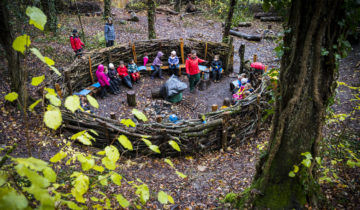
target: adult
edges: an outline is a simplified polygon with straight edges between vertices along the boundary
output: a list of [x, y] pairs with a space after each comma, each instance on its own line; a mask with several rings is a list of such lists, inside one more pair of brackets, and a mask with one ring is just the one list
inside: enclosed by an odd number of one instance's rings
[[107, 20], [107, 23], [105, 25], [104, 31], [106, 43], [106, 47], [110, 47], [114, 45], [115, 36], [115, 32], [111, 17], [110, 16]]
[[200, 76], [199, 63], [206, 62], [206, 61], [199, 58], [198, 58], [195, 50], [192, 50], [188, 57], [186, 61], [186, 72], [188, 76], [189, 80], [190, 92], [193, 92], [196, 86], [200, 80]]
[[77, 57], [81, 57], [82, 55], [82, 50], [83, 46], [85, 46], [83, 42], [80, 39], [78, 35], [78, 33], [77, 29], [74, 29], [72, 33], [72, 36], [70, 36], [70, 41], [72, 48], [75, 53], [76, 58]]

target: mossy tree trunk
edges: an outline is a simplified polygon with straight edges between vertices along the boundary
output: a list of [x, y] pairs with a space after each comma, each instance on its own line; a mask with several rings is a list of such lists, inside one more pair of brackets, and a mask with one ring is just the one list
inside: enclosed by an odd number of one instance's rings
[[154, 0], [147, 0], [147, 4], [148, 8], [147, 7], [148, 15], [148, 38], [151, 39], [156, 39], [155, 22], [155, 17], [156, 19], [155, 13], [156, 15], [155, 11], [156, 7], [155, 2]]
[[[276, 94], [275, 114], [272, 123], [272, 129], [267, 153], [262, 156], [257, 166], [257, 171], [250, 189], [242, 197], [237, 205], [248, 208], [293, 209], [301, 209], [307, 203], [316, 206], [318, 189], [314, 175], [315, 158], [318, 154], [318, 149], [324, 118], [325, 110], [331, 97], [333, 96], [337, 74], [336, 57], [337, 50], [332, 45], [337, 45], [342, 29], [338, 23], [345, 15], [342, 1], [319, 0], [314, 2], [309, 0], [293, 0], [284, 38], [284, 54], [281, 61], [279, 84], [280, 88]], [[304, 157], [301, 153], [310, 152], [313, 158], [311, 166], [308, 168], [301, 164]], [[289, 172], [294, 169], [295, 164], [301, 168], [294, 178], [289, 177]], [[326, 55], [322, 53], [324, 49], [328, 51]]]
[[226, 20], [225, 23], [224, 31], [222, 41], [224, 43], [228, 43], [229, 39], [229, 32], [231, 28], [233, 15], [234, 11], [237, 1], [238, 0], [231, 0], [230, 3], [228, 15]]
[[111, 0], [104, 0], [104, 15], [103, 13], [104, 19], [105, 19], [109, 17], [111, 17]]
[[176, 0], [175, 3], [175, 10], [176, 12], [180, 12], [181, 6], [181, 0]]
[[55, 0], [41, 0], [42, 9], [45, 14], [46, 14], [47, 18], [47, 22], [45, 28], [46, 30], [51, 31], [55, 33], [56, 33], [57, 27], [57, 18], [56, 9]]
[[10, 20], [8, 8], [8, 0], [2, 0], [0, 3], [0, 26], [1, 30], [0, 37], [0, 42], [2, 47], [5, 51], [8, 64], [8, 70], [10, 78], [10, 85], [11, 91], [18, 93], [18, 99], [20, 104], [22, 108], [26, 102], [28, 98], [26, 88], [26, 73], [22, 67], [20, 61], [20, 54], [15, 51], [12, 47], [12, 44], [14, 39], [12, 27], [10, 24]]

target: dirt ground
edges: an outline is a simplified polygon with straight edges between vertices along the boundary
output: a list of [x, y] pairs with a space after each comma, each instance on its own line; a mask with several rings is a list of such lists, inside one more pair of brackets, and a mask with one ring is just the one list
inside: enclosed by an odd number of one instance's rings
[[[180, 179], [168, 165], [163, 163], [163, 159], [145, 157], [129, 160], [122, 158], [119, 163], [121, 166], [119, 171], [128, 180], [142, 179], [149, 186], [151, 193], [151, 200], [148, 204], [148, 208], [161, 208], [154, 193], [161, 189], [173, 196], [176, 204], [164, 208], [194, 209], [225, 208], [220, 201], [228, 192], [242, 192], [251, 182], [259, 152], [257, 146], [263, 144], [268, 137], [268, 131], [265, 131], [245, 144], [225, 152], [217, 151], [185, 157], [171, 158], [178, 170], [189, 176], [185, 179]], [[212, 41], [220, 41], [222, 34], [221, 23], [198, 16], [189, 16], [181, 20], [176, 16], [157, 15], [156, 27], [158, 38], [194, 38]], [[1, 111], [0, 120], [0, 143], [2, 147], [15, 143], [19, 145], [13, 153], [14, 156], [27, 156], [27, 151], [23, 116], [19, 111], [4, 101], [4, 95], [9, 91], [9, 86], [5, 79], [7, 75], [4, 70], [6, 66], [4, 55], [1, 55], [0, 70], [0, 107]], [[212, 104], [221, 104], [224, 97], [230, 97], [229, 82], [235, 78], [225, 77], [221, 83], [212, 83], [209, 89], [205, 91], [199, 91], [195, 94], [191, 94], [185, 89], [183, 101], [177, 105], [161, 105], [162, 107], [168, 106], [166, 114], [177, 113], [181, 118], [196, 117], [199, 112], [206, 112]], [[61, 15], [60, 20], [61, 28], [58, 37], [50, 40], [45, 38], [46, 34], [39, 36], [33, 40], [34, 45], [40, 48], [42, 52], [55, 60], [57, 67], [69, 65], [73, 60], [73, 53], [67, 40], [73, 27], [81, 28], [75, 16], [68, 17]], [[45, 129], [42, 120], [41, 110], [37, 110], [37, 113], [30, 113], [30, 129], [29, 136], [33, 156], [46, 160], [52, 157], [64, 144], [64, 137], [58, 133]], [[147, 35], [146, 31], [147, 27], [146, 18], [143, 13], [138, 14], [141, 22], [137, 23], [130, 22], [126, 25], [119, 25], [118, 20], [129, 15], [119, 9], [115, 9], [115, 26], [117, 35], [116, 43], [125, 43], [131, 40], [137, 40], [146, 39]], [[271, 67], [277, 67], [278, 63], [273, 50], [277, 43], [270, 40], [263, 40], [259, 42], [252, 42], [237, 38], [234, 38], [235, 53], [242, 42], [246, 44], [245, 59], [251, 59], [254, 53], [258, 55], [258, 60]], [[122, 93], [118, 95], [99, 100], [101, 106], [98, 112], [102, 115], [109, 116], [109, 112], [116, 112], [120, 118], [129, 117], [130, 109], [125, 103], [126, 99], [125, 94], [126, 88], [122, 88]], [[354, 86], [359, 86], [359, 70], [353, 71], [353, 65], [359, 58], [359, 46], [355, 46], [355, 51], [350, 54], [349, 61], [344, 60], [340, 65], [340, 81], [345, 81]], [[157, 79], [150, 81], [149, 76], [144, 76], [139, 84], [135, 84], [135, 90], [138, 94], [139, 109], [150, 107], [150, 88], [159, 87], [164, 81]], [[103, 32], [103, 23], [100, 17], [83, 17], [84, 30], [88, 37]], [[44, 73], [48, 74], [49, 70], [33, 58], [29, 56], [27, 64], [29, 72], [29, 82], [33, 76], [38, 76]], [[335, 107], [339, 112], [349, 111], [351, 106], [347, 102], [351, 94], [347, 89], [339, 89], [349, 93], [339, 97], [340, 103]], [[124, 185], [120, 188], [113, 186], [106, 188], [107, 192], [121, 192], [131, 201], [132, 196], [130, 186]], [[263, 23], [255, 20], [252, 27], [241, 29], [243, 32], [254, 33], [259, 29], [266, 30], [268, 23]], [[97, 152], [96, 148], [77, 145], [77, 150], [82, 151]], [[359, 200], [352, 199], [348, 209], [359, 209]], [[234, 68], [239, 69], [239, 58], [236, 52], [234, 59]], [[281, 29], [281, 25], [272, 23], [273, 30], [278, 33]], [[330, 207], [336, 207], [341, 201], [334, 197]], [[33, 87], [31, 88], [31, 96], [38, 97]], [[353, 193], [351, 191], [344, 189], [340, 192]], [[153, 115], [152, 110], [144, 111], [148, 114]], [[333, 195], [334, 189], [330, 184], [329, 188]], [[358, 120], [353, 126], [359, 128]], [[188, 81], [183, 76], [182, 81]], [[159, 104], [163, 101], [154, 101]], [[116, 200], [110, 201], [115, 204]]]

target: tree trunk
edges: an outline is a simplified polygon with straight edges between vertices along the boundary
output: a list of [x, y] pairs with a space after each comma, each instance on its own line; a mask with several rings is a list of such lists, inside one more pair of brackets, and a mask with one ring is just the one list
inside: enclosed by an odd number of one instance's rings
[[[336, 77], [336, 63], [335, 58], [336, 50], [331, 46], [336, 45], [341, 32], [339, 22], [345, 15], [342, 1], [319, 0], [315, 2], [308, 0], [293, 0], [287, 27], [290, 31], [285, 33], [284, 42], [284, 54], [281, 61], [280, 77], [279, 81], [280, 87], [276, 94], [276, 102], [268, 150], [266, 154], [262, 156], [257, 166], [257, 171], [250, 190], [240, 199], [239, 206], [244, 205], [248, 208], [291, 209], [302, 209], [307, 202], [316, 208], [316, 196], [319, 188], [314, 177], [314, 170], [315, 158], [318, 154], [318, 146], [324, 119], [325, 110], [334, 92]], [[304, 157], [301, 153], [310, 152], [313, 157], [311, 167], [306, 167], [301, 164]], [[294, 169], [294, 165], [298, 165], [300, 169], [292, 179], [288, 173]], [[329, 51], [328, 55], [321, 55], [322, 48]]]
[[237, 1], [238, 0], [231, 0], [230, 3], [228, 16], [226, 20], [224, 30], [222, 42], [224, 43], [228, 43], [229, 39], [229, 32], [231, 28], [233, 15], [234, 11]]
[[8, 70], [10, 78], [10, 85], [11, 91], [18, 93], [18, 97], [21, 107], [23, 107], [27, 99], [26, 82], [26, 73], [20, 64], [20, 54], [15, 51], [12, 47], [13, 39], [14, 41], [13, 35], [13, 31], [10, 24], [9, 13], [7, 8], [8, 2], [7, 0], [2, 0], [0, 4], [0, 27], [1, 31], [0, 36], [0, 41], [2, 46], [5, 51], [8, 64]]
[[151, 39], [156, 39], [155, 22], [155, 10], [156, 8], [154, 0], [148, 0], [147, 3], [148, 9], [147, 7], [148, 15], [148, 38]]
[[181, 5], [181, 0], [176, 0], [175, 3], [175, 8], [174, 8], [176, 12], [180, 13]]
[[46, 14], [47, 18], [47, 22], [45, 28], [47, 30], [56, 33], [57, 27], [57, 17], [55, 4], [55, 0], [41, 0], [42, 11]]
[[108, 19], [106, 18], [111, 17], [111, 0], [104, 0], [104, 13], [103, 15], [104, 19]]

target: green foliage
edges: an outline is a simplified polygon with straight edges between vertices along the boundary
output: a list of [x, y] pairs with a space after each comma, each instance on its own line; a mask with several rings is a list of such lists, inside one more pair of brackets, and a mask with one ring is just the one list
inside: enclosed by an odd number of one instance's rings
[[144, 122], [148, 121], [148, 120], [145, 114], [144, 114], [140, 111], [136, 109], [133, 109], [132, 111], [132, 115], [133, 113], [136, 117], [137, 118], [143, 121]]
[[91, 106], [93, 106], [95, 108], [99, 108], [99, 105], [96, 99], [90, 95], [88, 95], [90, 94], [86, 95], [86, 97]]
[[121, 194], [117, 194], [116, 196], [115, 194], [116, 199], [120, 205], [121, 207], [125, 208], [129, 207], [130, 204], [127, 199], [122, 196]]
[[13, 49], [24, 54], [24, 53], [26, 49], [26, 47], [29, 47], [31, 43], [30, 38], [28, 35], [24, 34], [24, 35], [16, 37], [16, 39], [14, 41], [12, 45]]
[[126, 126], [128, 127], [132, 126], [130, 127], [136, 127], [136, 124], [130, 119], [122, 119], [120, 122]]
[[46, 111], [44, 115], [44, 122], [46, 125], [48, 127], [55, 130], [62, 124], [62, 116], [59, 108], [55, 107], [54, 107], [51, 109]]
[[74, 112], [80, 108], [80, 100], [79, 96], [75, 95], [71, 95], [73, 96], [68, 96], [65, 101], [64, 106], [69, 110], [74, 113]]
[[29, 111], [33, 111], [36, 106], [42, 101], [42, 99], [38, 99], [38, 100], [34, 102], [34, 103], [29, 106]]
[[171, 140], [168, 142], [172, 147], [173, 148], [177, 151], [180, 152], [181, 151], [179, 146], [175, 141]]
[[5, 97], [5, 100], [12, 102], [16, 100], [18, 98], [18, 94], [15, 92], [10, 92], [12, 93], [8, 93]]
[[36, 27], [41, 30], [44, 30], [44, 27], [47, 21], [47, 18], [45, 14], [39, 8], [35, 7], [27, 7], [26, 11], [26, 15], [29, 16], [30, 20], [29, 19], [29, 24], [33, 24]]
[[133, 146], [129, 139], [125, 136], [124, 135], [120, 135], [118, 138], [118, 140], [123, 147], [131, 151], [133, 150]]

